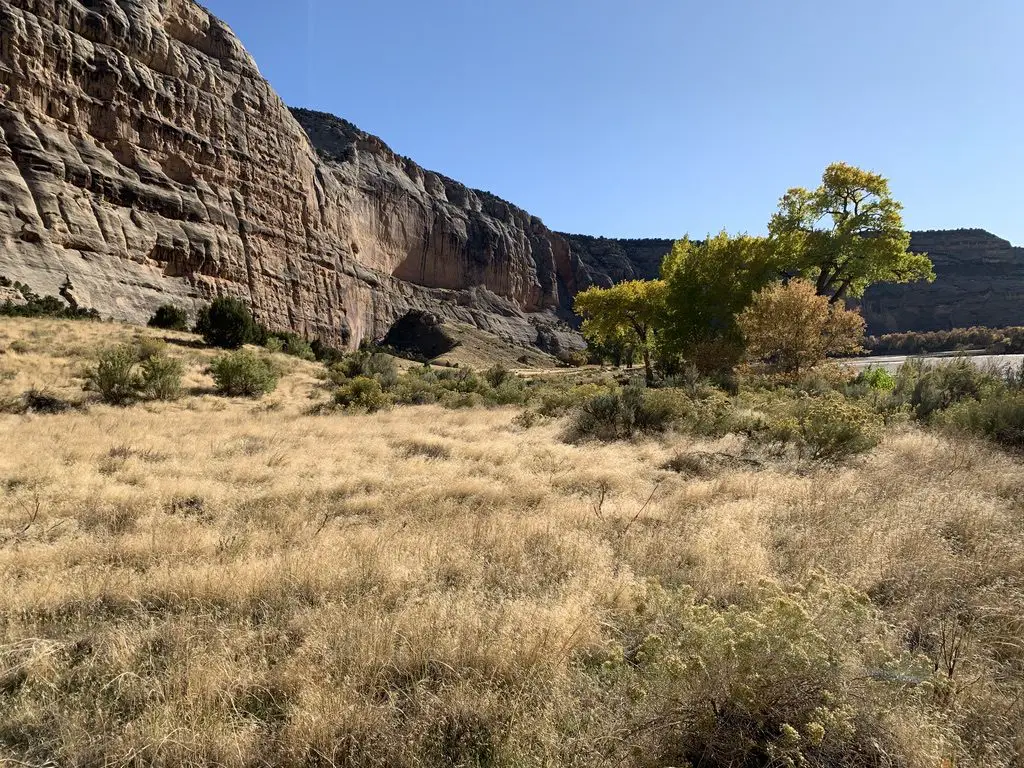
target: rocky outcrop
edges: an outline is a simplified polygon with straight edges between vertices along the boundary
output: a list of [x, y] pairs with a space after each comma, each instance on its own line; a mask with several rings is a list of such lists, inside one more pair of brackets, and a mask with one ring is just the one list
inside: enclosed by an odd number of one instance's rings
[[392, 326], [383, 341], [385, 346], [416, 357], [429, 360], [439, 357], [456, 348], [460, 342], [446, 330], [439, 316], [420, 310], [411, 310]]
[[662, 261], [672, 249], [674, 241], [669, 239], [617, 239], [569, 234], [562, 234], [569, 244], [579, 266], [580, 279], [588, 283], [605, 287], [624, 281], [656, 279], [659, 275]]
[[536, 219], [492, 196], [476, 193], [394, 155], [382, 143], [343, 124], [344, 142], [330, 124], [320, 128], [308, 113], [304, 124], [322, 145], [316, 148], [227, 26], [190, 0], [0, 0], [0, 273], [52, 295], [70, 278], [80, 303], [117, 318], [143, 322], [160, 302], [171, 301], [190, 308], [222, 292], [243, 296], [265, 323], [336, 342], [383, 336], [390, 324], [411, 308], [429, 309], [526, 344], [536, 340], [539, 328], [559, 328], [554, 312], [569, 302], [558, 273], [569, 269], [568, 249]]
[[862, 304], [870, 333], [879, 334], [900, 331], [927, 331], [976, 326], [1003, 327], [1024, 325], [1024, 248], [1014, 247], [1007, 241], [980, 229], [914, 232], [911, 250], [928, 253], [934, 264], [936, 279], [933, 283], [918, 283], [907, 285], [877, 285], [867, 291]]

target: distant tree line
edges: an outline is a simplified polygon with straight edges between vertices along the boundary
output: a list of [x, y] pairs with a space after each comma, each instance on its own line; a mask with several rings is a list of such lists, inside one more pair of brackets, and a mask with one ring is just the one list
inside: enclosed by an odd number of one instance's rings
[[956, 329], [927, 332], [908, 332], [892, 333], [879, 336], [869, 336], [865, 341], [865, 348], [874, 354], [885, 355], [912, 355], [942, 352], [983, 350], [991, 354], [1024, 354], [1024, 327], [1010, 327], [998, 329], [978, 327]]

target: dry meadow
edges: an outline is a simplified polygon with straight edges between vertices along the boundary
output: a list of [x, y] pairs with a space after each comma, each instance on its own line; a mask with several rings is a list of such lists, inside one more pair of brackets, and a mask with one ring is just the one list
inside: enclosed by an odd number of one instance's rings
[[[674, 433], [630, 442], [566, 444], [559, 420], [523, 428], [516, 408], [446, 410], [436, 405], [365, 414], [309, 415], [321, 391], [316, 364], [290, 360], [278, 391], [258, 401], [216, 397], [202, 368], [210, 352], [171, 344], [189, 368], [182, 400], [115, 408], [96, 403], [62, 414], [0, 415], [0, 763], [38, 766], [613, 766], [727, 765], [1012, 766], [1024, 761], [1024, 463], [979, 442], [950, 439], [914, 428], [890, 428], [878, 449], [841, 465], [734, 461], [743, 438], [708, 441]], [[0, 402], [36, 386], [83, 402], [81, 367], [98, 346], [119, 338], [158, 333], [114, 324], [2, 319], [0, 323]], [[159, 333], [185, 344], [189, 336]]]

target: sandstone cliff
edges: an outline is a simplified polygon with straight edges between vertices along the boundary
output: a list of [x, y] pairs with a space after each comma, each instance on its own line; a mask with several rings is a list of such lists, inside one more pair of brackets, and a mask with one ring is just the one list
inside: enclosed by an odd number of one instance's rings
[[498, 199], [472, 191], [394, 155], [381, 142], [342, 123], [300, 113], [309, 132], [323, 141], [319, 153], [227, 26], [188, 0], [0, 0], [0, 273], [52, 295], [69, 276], [78, 302], [119, 318], [142, 322], [164, 300], [191, 307], [221, 292], [242, 295], [266, 323], [338, 342], [381, 336], [408, 308], [424, 308], [491, 330], [524, 344], [561, 333], [553, 311], [567, 305], [572, 276], [568, 248], [536, 219]]
[[1014, 247], [1007, 241], [980, 229], [914, 232], [911, 250], [927, 252], [935, 264], [936, 282], [907, 285], [879, 285], [867, 290], [862, 308], [871, 333], [878, 334], [899, 331], [926, 331], [975, 326], [1000, 327], [1024, 325], [1024, 248]]
[[569, 234], [563, 234], [578, 262], [587, 282], [602, 286], [635, 279], [656, 279], [659, 275], [662, 261], [672, 248], [674, 241], [669, 239], [618, 239]]

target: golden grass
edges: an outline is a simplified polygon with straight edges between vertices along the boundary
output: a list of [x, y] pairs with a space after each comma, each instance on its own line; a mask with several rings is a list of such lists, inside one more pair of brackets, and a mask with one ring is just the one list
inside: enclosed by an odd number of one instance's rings
[[[950, 654], [937, 644], [969, 614], [968, 637], [948, 692], [926, 709], [964, 765], [1020, 765], [1024, 748], [1024, 466], [980, 444], [955, 443], [918, 431], [894, 432], [869, 456], [842, 468], [736, 467], [694, 480], [661, 467], [678, 451], [729, 451], [739, 438], [708, 444], [677, 435], [627, 444], [564, 444], [555, 423], [524, 431], [513, 424], [516, 409], [449, 411], [433, 406], [366, 415], [307, 416], [316, 389], [315, 365], [298, 362], [266, 401], [229, 400], [205, 394], [204, 350], [171, 347], [192, 365], [184, 400], [117, 409], [92, 403], [86, 412], [0, 417], [0, 760], [67, 765], [654, 765], [634, 752], [599, 748], [615, 726], [594, 716], [581, 660], [622, 637], [622, 625], [654, 582], [669, 589], [689, 584], [702, 602], [722, 606], [747, 599], [759, 580], [795, 585], [821, 572], [872, 596], [888, 633], [942, 665]], [[99, 345], [136, 334], [171, 335], [114, 325], [2, 319], [0, 328], [0, 396], [36, 386], [79, 397], [82, 359]], [[893, 727], [911, 747], [923, 734], [906, 718]], [[485, 752], [473, 751], [481, 728], [501, 733]]]

